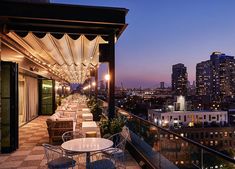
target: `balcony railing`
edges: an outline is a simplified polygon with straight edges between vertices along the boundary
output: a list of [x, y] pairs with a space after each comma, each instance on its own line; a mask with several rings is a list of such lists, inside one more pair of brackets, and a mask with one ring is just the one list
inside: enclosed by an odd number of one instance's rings
[[127, 117], [127, 125], [130, 130], [130, 138], [129, 142], [131, 146], [135, 149], [135, 154], [132, 155], [137, 157], [136, 152], [142, 156], [142, 161], [139, 163], [145, 163], [147, 167], [145, 168], [171, 169], [184, 169], [188, 168], [197, 169], [199, 168], [204, 169], [213, 169], [222, 168], [231, 169], [235, 168], [235, 161], [234, 159], [219, 152], [180, 135], [168, 130], [158, 126], [155, 124], [130, 113], [118, 107], [116, 111], [119, 115]]

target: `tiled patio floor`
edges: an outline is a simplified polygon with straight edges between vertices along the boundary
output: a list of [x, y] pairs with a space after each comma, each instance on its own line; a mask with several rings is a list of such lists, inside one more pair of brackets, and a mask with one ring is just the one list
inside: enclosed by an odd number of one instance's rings
[[[42, 143], [48, 143], [48, 135], [47, 131], [46, 122], [45, 122], [48, 117], [49, 116], [39, 116], [39, 117], [30, 122], [19, 129], [19, 149], [13, 153], [9, 154], [0, 154], [0, 169], [46, 169], [46, 159], [44, 154], [44, 150], [42, 146], [41, 147]], [[135, 160], [127, 153], [126, 160], [126, 169], [138, 169], [140, 168]]]

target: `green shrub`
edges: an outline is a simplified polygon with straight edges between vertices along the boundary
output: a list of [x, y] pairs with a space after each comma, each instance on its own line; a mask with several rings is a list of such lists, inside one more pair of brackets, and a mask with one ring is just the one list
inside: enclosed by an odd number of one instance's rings
[[118, 116], [110, 120], [106, 117], [102, 117], [99, 124], [101, 132], [101, 136], [106, 138], [111, 135], [121, 132], [123, 127], [126, 123], [126, 118], [121, 116]]

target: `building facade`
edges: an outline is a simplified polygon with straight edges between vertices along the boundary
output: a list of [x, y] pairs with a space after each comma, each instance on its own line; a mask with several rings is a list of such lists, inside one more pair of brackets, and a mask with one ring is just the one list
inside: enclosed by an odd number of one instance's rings
[[187, 95], [187, 87], [188, 79], [187, 68], [183, 65], [185, 64], [180, 63], [179, 64], [173, 65], [172, 68], [172, 87], [173, 95], [178, 96], [182, 95], [185, 96]]
[[148, 112], [148, 120], [157, 124], [163, 127], [190, 127], [197, 125], [209, 125], [213, 124], [224, 125], [228, 123], [228, 115], [227, 111], [180, 111], [162, 112], [158, 110], [160, 109], [149, 109]]
[[212, 109], [219, 109], [228, 107], [225, 104], [230, 102], [233, 98], [235, 93], [235, 60], [233, 56], [229, 56], [219, 52], [213, 52], [211, 56], [210, 55], [210, 60], [201, 62], [197, 64], [196, 69], [196, 93], [198, 97], [198, 100], [200, 100], [204, 103], [209, 103], [209, 108]]

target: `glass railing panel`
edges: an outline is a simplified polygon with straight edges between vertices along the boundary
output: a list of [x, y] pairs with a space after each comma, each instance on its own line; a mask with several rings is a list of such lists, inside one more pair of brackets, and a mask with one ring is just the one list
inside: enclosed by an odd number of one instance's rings
[[160, 130], [160, 139], [157, 141], [159, 145], [159, 153], [161, 154], [162, 162], [161, 166], [165, 166], [170, 164], [169, 163], [175, 164], [174, 165], [178, 168], [183, 168], [181, 169], [188, 168], [201, 168], [201, 149], [198, 147], [185, 141], [178, 137], [173, 134], [169, 133], [166, 131]]
[[151, 123], [136, 116], [126, 113], [122, 109], [118, 109], [119, 115], [127, 117], [127, 125], [130, 130], [130, 141], [136, 148], [155, 168], [166, 169], [172, 169], [176, 168], [184, 169], [189, 168], [196, 169], [200, 168], [202, 169], [206, 169], [227, 168], [225, 169], [235, 168], [235, 162], [231, 157], [226, 157], [218, 152], [186, 138], [163, 128], [157, 126]]
[[203, 155], [202, 158], [202, 167], [205, 169], [234, 169], [235, 167], [235, 163], [232, 162], [231, 159], [222, 158], [221, 156], [218, 156], [213, 153], [208, 151], [204, 149], [201, 150]]

